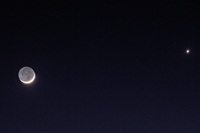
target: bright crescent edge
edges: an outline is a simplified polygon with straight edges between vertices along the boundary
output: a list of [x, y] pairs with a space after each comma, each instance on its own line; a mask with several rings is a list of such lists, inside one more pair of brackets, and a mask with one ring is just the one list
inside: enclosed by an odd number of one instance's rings
[[34, 76], [31, 80], [27, 82], [23, 81], [20, 79], [20, 81], [26, 84], [29, 84], [33, 82], [35, 78], [35, 74], [34, 72]]

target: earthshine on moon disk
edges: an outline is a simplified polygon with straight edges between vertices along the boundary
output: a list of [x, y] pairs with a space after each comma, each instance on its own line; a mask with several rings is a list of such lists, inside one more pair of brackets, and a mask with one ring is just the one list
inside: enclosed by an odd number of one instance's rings
[[35, 73], [32, 68], [26, 66], [26, 67], [21, 68], [18, 74], [18, 76], [21, 82], [25, 84], [29, 84], [33, 82], [35, 78]]

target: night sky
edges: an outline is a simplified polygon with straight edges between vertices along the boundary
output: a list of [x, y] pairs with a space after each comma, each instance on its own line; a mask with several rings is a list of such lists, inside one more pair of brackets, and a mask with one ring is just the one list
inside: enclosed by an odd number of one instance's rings
[[[200, 55], [200, 8], [197, 3], [163, 2], [119, 2], [109, 3], [108, 1], [80, 2], [33, 2], [20, 2], [1, 3], [0, 14], [0, 80], [0, 132], [3, 133], [200, 133], [200, 128]], [[29, 66], [36, 72], [36, 78], [33, 83], [26, 85], [19, 81], [18, 74], [19, 70], [25, 66]], [[190, 53], [186, 53], [186, 49], [190, 49]]]

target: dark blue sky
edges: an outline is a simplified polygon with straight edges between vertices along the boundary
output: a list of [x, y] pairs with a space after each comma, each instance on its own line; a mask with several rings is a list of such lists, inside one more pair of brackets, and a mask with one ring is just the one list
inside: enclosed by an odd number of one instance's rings
[[[8, 3], [1, 4], [0, 39], [0, 66], [1, 70], [0, 75], [1, 80], [0, 85], [0, 131], [3, 133], [35, 133], [200, 133], [200, 81], [200, 72], [199, 65], [200, 57], [199, 53], [200, 45], [200, 30], [199, 7], [194, 3], [173, 3], [165, 2], [133, 3], [83, 2], [79, 3], [74, 2], [52, 3], [48, 2], [18, 3]], [[23, 85], [18, 78], [18, 72], [22, 66], [29, 66], [33, 68], [36, 74], [36, 79], [32, 85]], [[190, 54], [184, 53], [187, 48], [191, 50]]]

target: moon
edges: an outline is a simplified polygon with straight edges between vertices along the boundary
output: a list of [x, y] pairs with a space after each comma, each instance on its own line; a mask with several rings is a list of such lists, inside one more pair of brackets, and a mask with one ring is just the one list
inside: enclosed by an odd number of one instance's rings
[[31, 68], [27, 66], [22, 68], [19, 70], [18, 76], [21, 82], [25, 84], [29, 84], [33, 82], [35, 79], [35, 73], [32, 68]]

